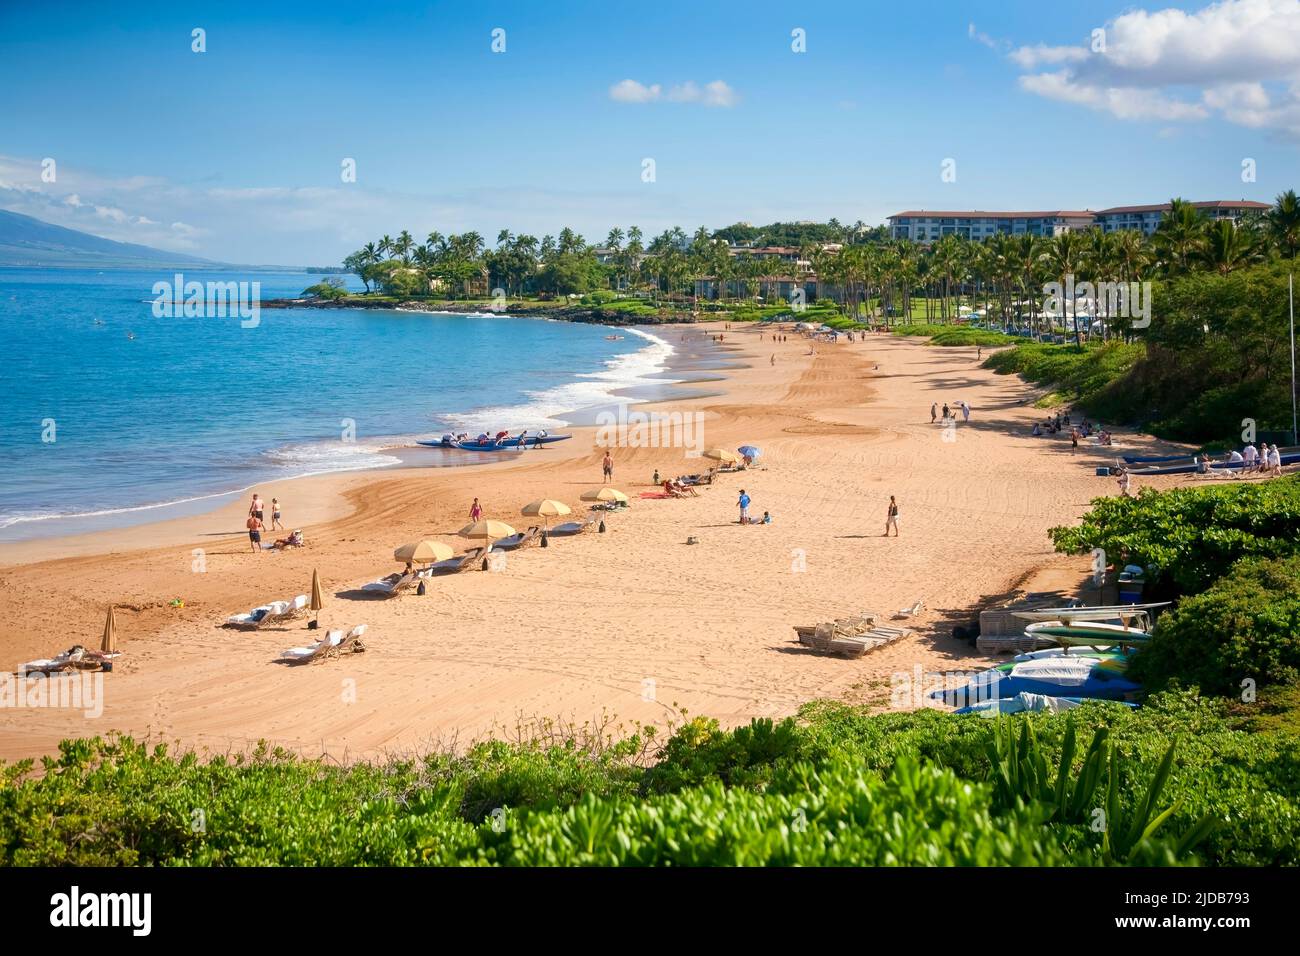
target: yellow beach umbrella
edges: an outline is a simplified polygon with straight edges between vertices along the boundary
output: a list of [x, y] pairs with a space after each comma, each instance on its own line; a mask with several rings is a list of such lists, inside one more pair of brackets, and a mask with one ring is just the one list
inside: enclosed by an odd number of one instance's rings
[[395, 560], [402, 563], [430, 563], [450, 559], [454, 553], [453, 549], [442, 542], [427, 540], [422, 540], [401, 546], [395, 550], [394, 555]]
[[713, 448], [703, 452], [703, 456], [710, 459], [725, 463], [735, 463], [740, 460], [737, 454], [727, 449], [721, 448]]
[[580, 500], [587, 501], [616, 502], [625, 503], [629, 501], [628, 495], [619, 490], [608, 486], [583, 492], [580, 496]]
[[522, 515], [528, 517], [541, 517], [545, 519], [552, 517], [568, 515], [572, 513], [572, 509], [566, 504], [560, 501], [552, 499], [541, 499], [524, 505], [521, 510]]
[[493, 541], [516, 534], [516, 530], [511, 526], [503, 522], [495, 520], [482, 520], [466, 526], [458, 531], [459, 536], [470, 539], [485, 540], [489, 549]]
[[104, 627], [101, 645], [101, 651], [105, 653], [114, 653], [117, 651], [116, 642], [116, 630], [114, 608], [110, 605]]
[[318, 570], [314, 568], [311, 589], [309, 609], [316, 613], [323, 608], [323, 594], [320, 580]]

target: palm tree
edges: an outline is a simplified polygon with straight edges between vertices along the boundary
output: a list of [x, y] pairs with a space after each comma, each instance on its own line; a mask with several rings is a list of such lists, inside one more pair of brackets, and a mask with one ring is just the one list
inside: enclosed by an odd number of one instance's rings
[[1207, 267], [1221, 275], [1225, 275], [1258, 259], [1258, 248], [1247, 229], [1228, 219], [1215, 220], [1207, 229], [1204, 246], [1201, 252], [1201, 259]]
[[384, 235], [377, 245], [377, 252], [382, 257], [387, 257], [393, 248], [393, 241], [390, 236]]
[[1199, 255], [1204, 244], [1204, 231], [1205, 221], [1199, 210], [1186, 200], [1176, 198], [1171, 201], [1169, 210], [1165, 212], [1152, 238], [1168, 274], [1185, 274]]
[[1300, 244], [1300, 203], [1294, 190], [1289, 190], [1276, 197], [1275, 204], [1265, 216], [1268, 231], [1275, 243], [1286, 258], [1294, 259]]
[[403, 230], [392, 244], [392, 251], [405, 263], [410, 263], [410, 253], [414, 245], [413, 239], [408, 231]]
[[[1083, 246], [1079, 234], [1071, 231], [1066, 231], [1052, 238], [1048, 247], [1048, 259], [1053, 275], [1061, 285], [1062, 293], [1062, 317], [1065, 313], [1065, 290], [1071, 279], [1078, 272], [1083, 256]], [[1078, 326], [1077, 307], [1073, 315], [1076, 344], [1081, 346], [1081, 334]]]

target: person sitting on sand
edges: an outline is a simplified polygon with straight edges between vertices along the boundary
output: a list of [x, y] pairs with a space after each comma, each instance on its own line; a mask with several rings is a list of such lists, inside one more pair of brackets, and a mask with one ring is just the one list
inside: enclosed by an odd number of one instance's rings
[[772, 524], [771, 514], [767, 511], [765, 511], [761, 520], [761, 524], [768, 525]]
[[1042, 432], [1039, 424], [1036, 421], [1030, 434], [1036, 437], [1041, 436]]

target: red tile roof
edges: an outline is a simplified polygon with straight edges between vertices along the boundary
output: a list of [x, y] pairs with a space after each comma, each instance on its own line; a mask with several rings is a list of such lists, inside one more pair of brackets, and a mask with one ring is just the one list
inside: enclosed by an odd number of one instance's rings
[[958, 211], [930, 210], [908, 210], [888, 217], [892, 219], [903, 217], [975, 218], [1023, 218], [1027, 219], [1064, 217], [1071, 218], [1091, 218], [1096, 214], [1089, 210], [1056, 210], [1050, 211], [1004, 212], [973, 210]]
[[[1266, 203], [1243, 200], [1232, 201], [1226, 200], [1195, 202], [1190, 204], [1199, 209], [1232, 209], [1239, 208], [1265, 210], [1271, 207]], [[1171, 207], [1170, 202], [1161, 204], [1114, 207], [1098, 211], [1098, 215], [1168, 211]]]

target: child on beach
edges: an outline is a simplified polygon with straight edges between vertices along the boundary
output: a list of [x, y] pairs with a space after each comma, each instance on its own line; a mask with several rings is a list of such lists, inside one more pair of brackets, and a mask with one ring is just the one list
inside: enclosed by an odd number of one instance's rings
[[738, 503], [740, 515], [739, 523], [744, 524], [749, 523], [748, 508], [750, 504], [751, 500], [745, 490], [741, 489], [739, 494]]
[[889, 505], [887, 511], [887, 517], [884, 534], [881, 536], [889, 536], [889, 530], [892, 525], [894, 531], [894, 536], [898, 536], [899, 532], [898, 525], [898, 520], [899, 510], [894, 496], [891, 495]]
[[482, 518], [483, 510], [477, 497], [474, 497], [472, 505], [469, 514], [471, 522], [477, 522]]
[[931, 421], [932, 425], [936, 420], [938, 415], [938, 407], [937, 403], [932, 403], [931, 410]]

